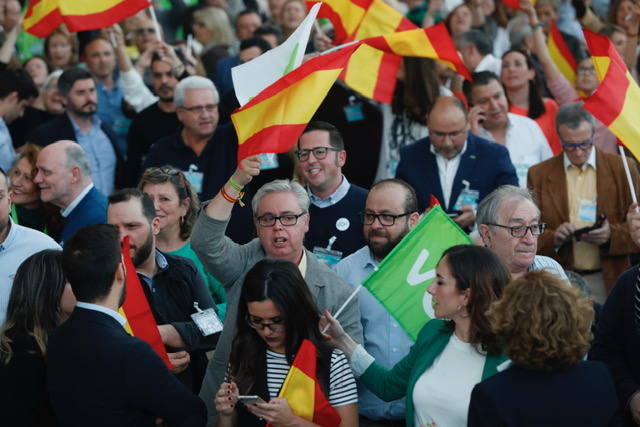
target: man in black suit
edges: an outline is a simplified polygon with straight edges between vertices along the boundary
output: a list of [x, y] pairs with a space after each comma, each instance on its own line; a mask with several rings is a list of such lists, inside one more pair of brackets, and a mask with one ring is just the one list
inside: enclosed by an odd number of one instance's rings
[[113, 225], [93, 225], [81, 230], [67, 243], [63, 252], [63, 269], [79, 302], [70, 318], [51, 334], [47, 355], [48, 385], [51, 402], [59, 423], [65, 426], [154, 426], [156, 418], [160, 417], [171, 426], [204, 426], [206, 419], [205, 405], [173, 376], [147, 343], [128, 335], [124, 329], [125, 320], [117, 311], [124, 299], [126, 274], [122, 260], [118, 230]]

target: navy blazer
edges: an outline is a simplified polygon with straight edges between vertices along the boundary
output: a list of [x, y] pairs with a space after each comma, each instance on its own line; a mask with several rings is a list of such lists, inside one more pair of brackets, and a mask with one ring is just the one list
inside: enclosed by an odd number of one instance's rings
[[402, 179], [411, 185], [417, 193], [419, 210], [423, 211], [428, 207], [430, 196], [434, 195], [447, 212], [453, 212], [453, 207], [464, 186], [462, 181], [467, 180], [470, 184], [470, 189], [479, 191], [479, 201], [499, 186], [507, 184], [518, 186], [518, 178], [506, 147], [501, 145], [468, 133], [466, 152], [462, 156], [455, 178], [448, 207], [445, 204], [435, 156], [431, 151], [429, 137], [419, 140], [401, 149], [400, 154], [400, 160], [395, 177]]
[[[67, 114], [65, 113], [35, 128], [28, 136], [27, 141], [39, 145], [43, 147], [61, 140], [66, 140], [77, 141], [73, 126]], [[116, 155], [115, 184], [115, 189], [123, 188], [125, 181], [124, 168], [125, 164], [123, 155], [117, 147], [115, 132], [105, 123], [101, 123], [100, 128], [107, 136], [113, 148]]]
[[527, 370], [517, 366], [513, 366], [477, 384], [472, 391], [468, 417], [468, 427], [498, 427], [502, 426], [517, 427], [537, 426], [554, 427], [573, 427], [593, 426], [603, 427], [614, 425], [616, 412], [618, 405], [613, 382], [606, 366], [599, 362], [582, 361], [565, 371], [553, 372], [543, 372]]
[[107, 221], [107, 199], [100, 191], [93, 187], [83, 198], [79, 203], [64, 220], [59, 242], [62, 244], [67, 241], [79, 230], [90, 225], [99, 224], [105, 224]]
[[155, 417], [161, 417], [171, 426], [204, 426], [206, 422], [206, 409], [203, 402], [172, 375], [148, 344], [127, 334], [123, 327], [112, 317], [105, 313], [76, 307], [69, 319], [52, 332], [48, 343], [47, 360], [47, 384], [52, 405], [60, 426], [91, 426], [155, 426]]

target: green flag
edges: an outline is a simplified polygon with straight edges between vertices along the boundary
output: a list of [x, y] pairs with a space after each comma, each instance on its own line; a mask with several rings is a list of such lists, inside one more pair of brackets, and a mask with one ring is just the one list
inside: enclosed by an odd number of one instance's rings
[[379, 269], [370, 275], [363, 284], [398, 322], [414, 341], [422, 327], [433, 317], [433, 309], [431, 303], [431, 296], [426, 291], [431, 281], [436, 275], [435, 268], [443, 252], [451, 246], [462, 244], [472, 244], [473, 242], [443, 210], [438, 204], [429, 211], [380, 264]]

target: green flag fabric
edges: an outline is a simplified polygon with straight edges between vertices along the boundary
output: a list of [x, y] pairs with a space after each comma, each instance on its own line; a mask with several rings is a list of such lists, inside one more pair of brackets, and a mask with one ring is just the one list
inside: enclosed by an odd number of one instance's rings
[[433, 311], [430, 294], [426, 292], [429, 285], [436, 275], [436, 266], [443, 252], [451, 246], [462, 244], [472, 244], [473, 242], [443, 210], [436, 204], [383, 260], [378, 269], [367, 278], [363, 284], [380, 302], [414, 341], [422, 327], [433, 317]]

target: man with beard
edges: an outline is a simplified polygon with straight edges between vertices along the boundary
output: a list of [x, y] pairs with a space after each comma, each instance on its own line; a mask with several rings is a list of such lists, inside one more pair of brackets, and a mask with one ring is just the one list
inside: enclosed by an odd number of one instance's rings
[[45, 146], [57, 141], [66, 140], [76, 141], [85, 151], [89, 159], [91, 173], [95, 187], [105, 195], [111, 194], [115, 188], [119, 188], [123, 174], [123, 159], [119, 151], [116, 147], [116, 138], [111, 129], [107, 126], [96, 116], [97, 98], [95, 81], [89, 72], [79, 67], [74, 67], [64, 71], [58, 81], [58, 92], [63, 96], [66, 109], [66, 113], [36, 128], [29, 138], [30, 142]]
[[[369, 274], [374, 271], [381, 262], [419, 220], [416, 192], [404, 181], [397, 179], [385, 179], [375, 184], [371, 189], [366, 200], [365, 210], [362, 214], [363, 230], [367, 245], [340, 261], [335, 268], [338, 275], [355, 288], [360, 285]], [[407, 355], [413, 342], [390, 314], [368, 290], [362, 288], [358, 295], [364, 338], [364, 348], [381, 364], [388, 370]], [[404, 399], [387, 402], [382, 401], [364, 386], [359, 383], [359, 399], [360, 427], [379, 426], [404, 426], [405, 410]]]
[[174, 90], [179, 81], [173, 72], [173, 66], [167, 57], [162, 57], [156, 53], [153, 56], [151, 64], [151, 73], [154, 92], [159, 98], [157, 102], [143, 110], [132, 120], [128, 135], [127, 154], [127, 186], [136, 186], [141, 175], [143, 159], [153, 143], [158, 140], [175, 132], [181, 125], [176, 114], [176, 107], [174, 101]]
[[88, 227], [79, 231], [71, 240], [63, 252], [63, 269], [78, 301], [70, 318], [51, 334], [47, 350], [47, 385], [52, 405], [59, 423], [66, 426], [101, 425], [126, 426], [152, 426], [159, 417], [172, 426], [203, 426], [206, 419], [206, 409], [202, 402], [172, 375], [168, 371], [159, 356], [144, 342], [127, 334], [124, 328], [126, 320], [117, 312], [124, 300], [126, 274], [122, 259], [118, 231], [115, 227], [103, 224]]
[[205, 352], [214, 348], [218, 335], [203, 336], [200, 330], [190, 315], [214, 307], [214, 303], [201, 277], [192, 262], [184, 258], [163, 253], [155, 248], [155, 237], [159, 231], [159, 220], [156, 216], [153, 202], [151, 198], [137, 189], [122, 189], [109, 196], [109, 203], [107, 211], [107, 221], [118, 228], [121, 240], [129, 235], [132, 259], [157, 323], [160, 334], [167, 349], [176, 374], [185, 385], [195, 392], [199, 390], [207, 365], [207, 360]]

